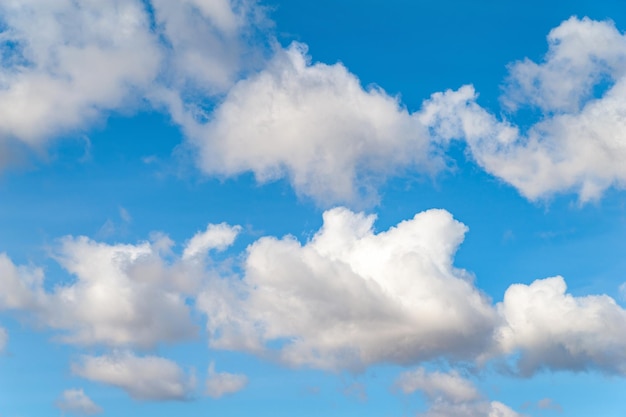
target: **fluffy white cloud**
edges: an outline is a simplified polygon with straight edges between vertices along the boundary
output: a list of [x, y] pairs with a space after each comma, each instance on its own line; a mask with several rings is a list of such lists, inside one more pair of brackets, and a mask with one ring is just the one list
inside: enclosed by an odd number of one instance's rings
[[46, 139], [65, 131], [81, 127], [95, 118], [100, 112], [125, 106], [125, 101], [132, 97], [133, 89], [142, 88], [152, 81], [158, 73], [161, 55], [157, 44], [149, 29], [150, 23], [140, 0], [116, 0], [104, 3], [93, 1], [76, 2], [68, 0], [27, 0], [18, 2], [1, 2], [0, 17], [6, 28], [0, 35], [0, 48], [3, 58], [0, 62], [0, 112], [3, 116], [0, 122], [0, 140], [18, 139], [37, 147]]
[[376, 198], [375, 188], [388, 176], [409, 168], [423, 172], [433, 173], [444, 165], [430, 141], [428, 133], [415, 114], [411, 114], [399, 104], [398, 99], [375, 87], [364, 89], [356, 76], [340, 64], [330, 65], [311, 63], [304, 45], [295, 43], [286, 49], [279, 49], [263, 71], [237, 83], [205, 124], [181, 113], [178, 120], [200, 154], [199, 163], [202, 170], [209, 174], [229, 176], [251, 171], [261, 183], [287, 177], [299, 194], [312, 197], [322, 203], [354, 202], [362, 198]]
[[64, 391], [56, 404], [58, 408], [64, 412], [76, 415], [85, 416], [95, 415], [103, 412], [102, 408], [95, 403], [86, 395], [82, 389], [70, 389]]
[[462, 377], [455, 370], [449, 373], [435, 372], [428, 373], [423, 367], [401, 374], [395, 385], [406, 394], [421, 391], [428, 399], [429, 407], [427, 411], [418, 415], [424, 417], [522, 417], [521, 415], [500, 402], [487, 400], [482, 397], [472, 382]]
[[[64, 238], [56, 257], [63, 268], [76, 277], [76, 281], [58, 285], [50, 292], [45, 291], [43, 285], [44, 278], [41, 269], [17, 267], [3, 254], [0, 259], [0, 308], [31, 312], [41, 324], [65, 331], [61, 339], [66, 342], [84, 345], [101, 344], [111, 346], [128, 346], [151, 347], [160, 342], [171, 342], [195, 337], [197, 330], [190, 317], [190, 311], [183, 294], [175, 289], [177, 268], [169, 270], [159, 251], [164, 240], [136, 245], [109, 245], [95, 242], [85, 238]], [[186, 279], [192, 279], [192, 270], [186, 270]]]
[[[626, 37], [618, 32], [613, 23], [571, 18], [552, 31], [548, 37], [550, 48], [543, 63], [537, 64], [527, 60], [513, 64], [502, 101], [512, 110], [524, 105], [538, 107], [542, 113], [542, 119], [523, 132], [510, 122], [499, 120], [476, 103], [476, 96], [471, 87], [433, 96], [423, 121], [430, 126], [434, 134], [445, 140], [460, 138], [466, 140], [472, 155], [484, 169], [514, 186], [526, 197], [535, 199], [566, 191], [577, 191], [582, 202], [597, 198], [610, 186], [624, 187], [626, 183], [626, 169], [622, 162], [626, 157], [626, 142], [622, 139], [626, 127]], [[594, 87], [607, 84], [607, 90], [598, 98], [593, 97]]]
[[[339, 208], [324, 212], [324, 224], [312, 240], [303, 245], [290, 236], [280, 239], [270, 237], [262, 238], [249, 247], [243, 282], [234, 281], [230, 292], [216, 287], [202, 294], [196, 304], [207, 313], [212, 346], [229, 349], [242, 349], [268, 355], [277, 354], [284, 363], [330, 369], [347, 368], [356, 369], [378, 362], [412, 363], [440, 356], [469, 360], [489, 345], [496, 318], [488, 299], [473, 286], [469, 274], [452, 266], [454, 254], [467, 229], [444, 210], [429, 210], [382, 233], [373, 233], [374, 217]], [[279, 347], [277, 351], [265, 347], [269, 343]]]
[[519, 357], [517, 365], [522, 375], [530, 375], [541, 369], [562, 370], [575, 370], [598, 369], [611, 373], [626, 374], [626, 311], [616, 304], [613, 299], [605, 295], [596, 295], [576, 297], [566, 293], [566, 284], [561, 276], [534, 281], [531, 285], [515, 284], [506, 291], [503, 302], [498, 304], [498, 309], [505, 322], [498, 332], [496, 339], [503, 354], [518, 353]]
[[204, 256], [210, 249], [223, 250], [233, 243], [241, 229], [239, 226], [233, 227], [224, 223], [215, 225], [210, 223], [205, 231], [199, 232], [190, 239], [185, 248], [182, 257], [185, 260], [200, 256]]
[[195, 386], [194, 378], [188, 375], [174, 362], [157, 356], [148, 356], [140, 357], [128, 352], [117, 352], [111, 355], [99, 356], [84, 356], [80, 362], [72, 364], [72, 372], [76, 375], [89, 380], [114, 386], [123, 389], [134, 399], [141, 400], [161, 401], [170, 400], [186, 400], [190, 398]]
[[247, 376], [240, 374], [235, 374], [224, 372], [216, 372], [214, 363], [212, 362], [209, 367], [208, 372], [208, 376], [206, 382], [206, 395], [216, 399], [229, 394], [237, 392], [245, 388], [248, 383], [248, 379]]
[[[263, 43], [250, 40], [268, 25], [262, 9], [254, 0], [188, 0], [176, 2], [157, 0], [115, 0], [104, 3], [92, 0], [78, 2], [70, 0], [26, 0], [0, 3], [0, 107], [0, 149], [7, 151], [14, 148], [13, 144], [21, 143], [41, 151], [50, 139], [85, 128], [112, 111], [125, 111], [146, 105], [145, 99], [158, 108], [172, 108], [173, 103], [189, 110], [197, 104], [224, 92], [249, 67], [258, 66], [263, 60]], [[9, 164], [13, 158], [2, 152], [0, 164]]]

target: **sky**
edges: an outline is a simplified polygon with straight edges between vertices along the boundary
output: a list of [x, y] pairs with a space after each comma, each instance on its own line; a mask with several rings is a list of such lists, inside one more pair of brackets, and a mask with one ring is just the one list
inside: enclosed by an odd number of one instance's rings
[[426, 0], [257, 1], [253, 0], [0, 0], [0, 416], [304, 416], [422, 417], [623, 416], [626, 367], [626, 164], [626, 4], [617, 0], [492, 1]]

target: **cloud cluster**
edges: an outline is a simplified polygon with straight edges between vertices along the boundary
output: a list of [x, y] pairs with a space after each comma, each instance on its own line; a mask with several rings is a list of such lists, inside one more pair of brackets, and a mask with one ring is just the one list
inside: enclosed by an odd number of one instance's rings
[[582, 203], [599, 197], [610, 186], [624, 187], [626, 183], [626, 170], [622, 162], [626, 156], [626, 144], [622, 133], [626, 130], [626, 35], [621, 34], [611, 22], [599, 22], [588, 19], [570, 18], [549, 33], [549, 50], [543, 63], [537, 64], [527, 59], [510, 65], [510, 75], [506, 82], [502, 102], [512, 111], [525, 106], [539, 109], [542, 119], [523, 130], [508, 120], [500, 120], [476, 103], [476, 95], [471, 87], [434, 95], [429, 104], [430, 108], [429, 117], [425, 121], [442, 140], [461, 139], [466, 141], [473, 157], [485, 170], [513, 185], [527, 198], [536, 199], [567, 191], [577, 192]]
[[195, 381], [193, 377], [186, 374], [174, 361], [154, 356], [137, 356], [129, 352], [116, 352], [110, 355], [98, 356], [85, 356], [78, 362], [72, 364], [72, 373], [85, 379], [110, 385], [123, 389], [134, 399], [141, 400], [161, 401], [170, 400], [189, 400], [195, 386]]
[[[363, 88], [357, 77], [340, 64], [312, 63], [302, 43], [283, 48], [275, 44], [268, 60], [267, 34], [258, 35], [271, 26], [262, 8], [252, 0], [188, 0], [174, 3], [166, 1], [115, 0], [104, 7], [93, 2], [27, 0], [0, 4], [0, 52], [0, 113], [7, 115], [0, 122], [0, 148], [17, 141], [40, 150], [50, 138], [84, 128], [111, 111], [136, 107], [141, 102], [168, 112], [180, 126], [197, 155], [198, 167], [206, 174], [225, 177], [252, 171], [260, 183], [285, 177], [300, 195], [310, 197], [322, 205], [371, 203], [377, 200], [377, 189], [387, 178], [405, 172], [434, 174], [445, 167], [444, 148], [449, 139], [464, 139], [477, 163], [487, 171], [516, 187], [526, 198], [535, 199], [566, 191], [577, 191], [582, 202], [598, 198], [606, 188], [626, 184], [626, 171], [621, 162], [626, 156], [626, 150], [620, 133], [626, 129], [626, 38], [612, 23], [572, 17], [548, 33], [549, 50], [541, 64], [528, 59], [510, 64], [501, 102], [514, 119], [516, 110], [526, 107], [538, 109], [542, 118], [524, 130], [507, 120], [501, 120], [477, 104], [477, 96], [471, 87], [435, 94], [419, 112], [410, 113], [393, 97], [376, 87]], [[3, 165], [12, 159], [4, 156]]]
[[223, 396], [235, 393], [245, 388], [248, 383], [248, 377], [242, 374], [236, 374], [224, 372], [216, 372], [214, 362], [211, 362], [208, 371], [208, 376], [206, 382], [206, 389], [205, 391], [208, 396], [215, 399], [223, 397]]
[[475, 417], [479, 416], [492, 417], [521, 417], [523, 416], [500, 402], [487, 400], [482, 397], [472, 382], [464, 378], [454, 371], [449, 373], [435, 372], [428, 372], [423, 368], [419, 368], [402, 373], [396, 382], [396, 387], [406, 394], [420, 391], [428, 400], [429, 408], [426, 412], [418, 414], [423, 417]]
[[64, 391], [56, 404], [61, 411], [75, 415], [84, 416], [89, 416], [99, 414], [103, 412], [103, 409], [95, 403], [86, 395], [82, 389], [70, 389]]
[[[233, 242], [241, 228], [224, 224], [211, 225], [188, 240], [178, 256], [173, 250], [174, 242], [163, 236], [134, 245], [98, 243], [83, 237], [60, 239], [55, 260], [76, 279], [46, 291], [42, 269], [16, 266], [6, 255], [0, 255], [0, 309], [22, 311], [38, 324], [62, 331], [58, 339], [67, 343], [115, 348], [152, 348], [161, 343], [180, 342], [196, 336], [196, 322], [191, 318], [194, 309], [205, 314], [210, 346], [214, 348], [248, 352], [292, 366], [337, 370], [360, 370], [377, 363], [415, 364], [426, 360], [476, 361], [479, 365], [494, 359], [515, 360], [515, 372], [527, 377], [542, 370], [598, 370], [608, 373], [626, 375], [626, 311], [607, 295], [575, 297], [567, 293], [563, 277], [540, 279], [529, 285], [511, 284], [502, 301], [494, 305], [473, 283], [471, 274], [454, 266], [454, 255], [468, 229], [444, 210], [427, 210], [385, 231], [374, 232], [375, 216], [337, 208], [324, 212], [322, 228], [305, 244], [290, 236], [280, 238], [268, 236], [256, 240], [240, 257], [242, 265], [218, 265], [207, 256], [207, 251], [224, 249]], [[207, 393], [218, 396], [245, 384], [245, 377], [210, 371]]]

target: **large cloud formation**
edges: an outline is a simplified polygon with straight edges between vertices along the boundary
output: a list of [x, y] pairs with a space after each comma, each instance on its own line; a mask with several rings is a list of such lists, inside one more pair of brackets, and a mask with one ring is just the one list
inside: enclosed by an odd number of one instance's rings
[[429, 114], [423, 121], [432, 128], [435, 135], [447, 140], [457, 138], [465, 140], [474, 158], [484, 169], [514, 186], [527, 198], [536, 199], [567, 191], [577, 191], [582, 202], [598, 198], [610, 186], [624, 187], [626, 183], [626, 169], [622, 162], [626, 157], [626, 36], [620, 33], [611, 22], [600, 22], [573, 17], [552, 30], [548, 36], [549, 49], [544, 62], [537, 64], [527, 59], [511, 65], [502, 100], [506, 108], [513, 111], [526, 106], [538, 109], [542, 118], [525, 130], [506, 120], [501, 121], [476, 103], [477, 96], [471, 87], [434, 95], [427, 105]]
[[[61, 331], [58, 339], [69, 344], [105, 346], [113, 349], [152, 348], [161, 343], [182, 342], [196, 336], [196, 321], [191, 319], [193, 310], [205, 313], [210, 345], [214, 348], [249, 352], [290, 366], [337, 370], [361, 370], [376, 363], [414, 364], [439, 358], [449, 362], [474, 361], [479, 365], [492, 360], [514, 361], [514, 371], [526, 377], [542, 370], [599, 370], [607, 373], [626, 375], [626, 311], [607, 295], [575, 297], [567, 293], [564, 278], [558, 277], [511, 285], [501, 302], [494, 304], [474, 285], [471, 273], [454, 266], [454, 255], [468, 229], [444, 210], [427, 210], [385, 231], [374, 232], [375, 216], [338, 208], [324, 212], [323, 225], [311, 239], [303, 243], [290, 236], [280, 238], [268, 236], [256, 240], [240, 257], [242, 264], [216, 263], [209, 254], [213, 250], [226, 250], [242, 228], [224, 224], [210, 225], [187, 241], [180, 254], [173, 252], [174, 243], [163, 235], [139, 244], [102, 244], [83, 237], [61, 238], [55, 259], [75, 279], [46, 290], [43, 269], [15, 265], [6, 255], [0, 255], [0, 309], [19, 311], [38, 324]], [[209, 371], [207, 393], [216, 397], [246, 385], [244, 376]], [[123, 363], [135, 361], [129, 355], [116, 357]]]
[[374, 217], [354, 213], [342, 207], [324, 212], [324, 224], [311, 241], [303, 245], [291, 237], [279, 239], [269, 237], [260, 239], [248, 248], [245, 270], [243, 294], [237, 303], [220, 301], [221, 293], [208, 292], [200, 296], [198, 304], [207, 314], [214, 347], [263, 351], [266, 344], [278, 341], [280, 360], [293, 365], [307, 365], [326, 369], [347, 368], [357, 369], [378, 362], [412, 363], [441, 356], [462, 359], [471, 358], [487, 348], [497, 318], [488, 299], [473, 286], [469, 274], [452, 266], [453, 256], [467, 229], [447, 212], [440, 209], [423, 212], [387, 231], [376, 234], [373, 230]]

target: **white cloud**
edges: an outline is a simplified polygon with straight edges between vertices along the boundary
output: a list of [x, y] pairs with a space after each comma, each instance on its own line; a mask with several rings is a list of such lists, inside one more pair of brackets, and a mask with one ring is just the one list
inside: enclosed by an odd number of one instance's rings
[[[85, 129], [112, 111], [126, 111], [150, 104], [158, 108], [169, 108], [173, 102], [188, 109], [223, 92], [248, 68], [258, 66], [263, 60], [263, 39], [253, 40], [258, 33], [269, 25], [261, 7], [252, 0], [188, 0], [177, 2], [158, 0], [115, 0], [104, 3], [92, 0], [77, 2], [69, 0], [26, 0], [18, 2], [1, 2], [0, 7], [0, 113], [4, 115], [0, 123], [0, 149], [16, 151], [15, 143], [23, 143], [41, 152], [50, 139]], [[9, 164], [13, 158], [0, 158], [0, 164]]]
[[[468, 360], [488, 347], [496, 316], [487, 298], [473, 287], [469, 274], [452, 266], [454, 254], [467, 229], [447, 212], [440, 209], [423, 212], [387, 231], [376, 234], [373, 230], [374, 217], [338, 208], [324, 212], [324, 224], [311, 241], [303, 245], [290, 236], [280, 239], [270, 237], [262, 238], [249, 247], [243, 282], [232, 280], [230, 291], [216, 287], [200, 295], [196, 305], [207, 313], [212, 346], [227, 349], [243, 349], [266, 355], [277, 354], [284, 363], [330, 369], [358, 369], [377, 362], [412, 363], [441, 356]], [[271, 342], [279, 346], [277, 351], [264, 347]]]
[[224, 223], [219, 224], [210, 224], [205, 231], [199, 232], [192, 237], [187, 244], [184, 250], [182, 257], [185, 260], [194, 258], [194, 257], [206, 255], [207, 251], [212, 249], [223, 250], [232, 244], [240, 231], [242, 227], [236, 226], [233, 227]]
[[64, 391], [56, 404], [58, 408], [64, 412], [76, 415], [85, 416], [95, 415], [103, 412], [102, 408], [95, 403], [86, 395], [82, 389], [70, 389]]
[[206, 395], [216, 399], [229, 394], [235, 393], [245, 388], [248, 383], [248, 379], [247, 376], [240, 374], [235, 374], [224, 372], [216, 372], [214, 363], [212, 361], [208, 370], [208, 376], [206, 382]]
[[397, 380], [396, 384], [406, 395], [420, 390], [426, 397], [429, 407], [427, 411], [418, 415], [424, 417], [522, 417], [521, 415], [500, 402], [486, 400], [479, 393], [472, 382], [462, 377], [455, 370], [449, 373], [435, 372], [430, 373], [421, 367], [415, 370], [404, 372]]
[[114, 386], [123, 389], [134, 399], [150, 401], [185, 400], [191, 398], [195, 385], [194, 377], [189, 376], [174, 362], [160, 357], [152, 356], [139, 357], [129, 352], [117, 352], [111, 355], [99, 356], [84, 356], [80, 362], [72, 364], [72, 372], [76, 375], [89, 380]]
[[479, 392], [475, 387], [472, 382], [462, 377], [455, 370], [449, 373], [435, 372], [429, 373], [423, 368], [418, 368], [414, 370], [405, 372], [397, 379], [396, 386], [406, 394], [421, 390], [431, 401], [444, 400], [454, 403], [468, 402], [480, 398]]
[[[536, 199], [567, 191], [577, 192], [582, 203], [597, 198], [610, 186], [624, 187], [626, 183], [626, 168], [622, 162], [626, 157], [626, 144], [621, 138], [626, 126], [626, 36], [619, 33], [611, 22], [598, 22], [587, 19], [570, 18], [552, 31], [549, 36], [550, 49], [543, 63], [536, 64], [528, 60], [515, 63], [510, 67], [511, 75], [507, 81], [503, 103], [513, 110], [525, 105], [537, 107], [542, 111], [542, 119], [523, 132], [508, 121], [500, 121], [476, 103], [476, 96], [471, 87], [465, 87], [456, 92], [434, 95], [428, 106], [428, 117], [423, 119], [442, 140], [461, 138], [467, 141], [470, 151], [478, 163], [487, 171], [516, 187], [527, 198]], [[593, 89], [603, 83], [607, 84], [607, 90], [598, 98], [593, 98]]]
[[92, 121], [103, 111], [124, 107], [127, 100], [132, 99], [134, 89], [141, 89], [153, 80], [158, 72], [161, 58], [158, 46], [149, 30], [149, 22], [141, 2], [133, 0], [116, 0], [103, 4], [95, 1], [75, 2], [67, 0], [27, 0], [18, 2], [3, 2], [0, 8], [0, 17], [7, 28], [0, 35], [0, 48], [9, 57], [0, 61], [0, 111], [4, 116], [0, 122], [0, 140], [18, 139], [37, 147], [49, 138], [69, 130], [80, 128]]
[[[174, 243], [163, 235], [153, 234], [153, 241], [134, 244], [102, 244], [83, 237], [62, 239], [54, 257], [75, 279], [45, 291], [43, 270], [30, 266], [17, 266], [4, 254], [0, 254], [0, 309], [27, 313], [37, 324], [61, 331], [58, 339], [66, 343], [122, 348], [153, 348], [158, 344], [180, 342], [197, 336], [197, 327], [191, 317], [194, 309], [206, 314], [210, 345], [214, 348], [245, 351], [289, 365], [334, 370], [360, 370], [375, 363], [411, 364], [438, 358], [452, 362], [476, 360], [479, 366], [491, 360], [516, 360], [518, 373], [527, 376], [541, 370], [575, 370], [597, 369], [608, 373], [626, 374], [626, 311], [607, 295], [575, 297], [566, 293], [565, 281], [560, 277], [538, 280], [530, 285], [516, 284], [509, 287], [502, 302], [495, 305], [473, 284], [471, 274], [453, 266], [454, 256], [468, 229], [443, 210], [427, 210], [383, 232], [374, 232], [375, 217], [339, 207], [325, 212], [323, 226], [307, 243], [299, 243], [293, 236], [259, 238], [239, 258], [242, 264], [217, 264], [208, 257], [197, 257], [211, 248], [222, 249], [232, 243], [240, 227], [223, 224], [211, 225], [188, 241], [180, 256], [173, 252]], [[216, 384], [235, 380], [215, 374]]]
[[63, 239], [56, 258], [63, 268], [76, 277], [74, 282], [55, 286], [51, 292], [45, 292], [43, 285], [44, 278], [41, 269], [17, 267], [4, 255], [0, 256], [0, 288], [4, 289], [0, 296], [0, 308], [31, 312], [39, 322], [53, 328], [65, 331], [61, 339], [66, 342], [84, 345], [101, 344], [111, 346], [128, 346], [151, 347], [160, 342], [172, 342], [195, 337], [197, 330], [190, 317], [190, 310], [183, 295], [175, 288], [177, 268], [169, 270], [159, 253], [159, 242], [130, 245], [109, 245], [95, 242], [83, 237]]
[[8, 343], [9, 338], [8, 333], [5, 328], [1, 327], [0, 328], [0, 353], [3, 353]]
[[626, 311], [617, 305], [613, 299], [605, 295], [595, 295], [576, 297], [566, 293], [566, 285], [562, 277], [555, 277], [535, 281], [529, 285], [518, 284], [510, 286], [505, 294], [503, 302], [497, 305], [499, 312], [505, 321], [499, 330], [496, 339], [503, 354], [519, 354], [517, 365], [521, 374], [528, 376], [542, 369], [559, 370], [576, 370], [599, 369], [609, 373], [626, 374]]
[[299, 194], [312, 197], [323, 204], [376, 199], [376, 187], [388, 177], [408, 169], [432, 173], [443, 167], [444, 163], [431, 143], [428, 133], [415, 114], [411, 114], [399, 104], [398, 98], [390, 96], [377, 87], [362, 88], [357, 77], [340, 64], [311, 63], [304, 45], [295, 43], [286, 49], [279, 49], [263, 71], [239, 82], [229, 91], [225, 99], [209, 117], [208, 122], [203, 124], [183, 113], [177, 118], [192, 143], [198, 148], [200, 168], [210, 175], [231, 176], [252, 171], [259, 183], [287, 177]]

